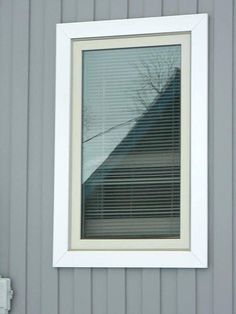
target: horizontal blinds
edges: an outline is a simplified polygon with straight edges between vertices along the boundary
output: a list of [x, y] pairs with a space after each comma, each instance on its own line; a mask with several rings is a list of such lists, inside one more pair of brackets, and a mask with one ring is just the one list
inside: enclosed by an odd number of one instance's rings
[[[83, 99], [83, 165], [84, 181], [82, 187], [82, 238], [176, 238], [180, 236], [180, 70], [177, 63], [180, 56], [180, 50], [178, 46], [160, 48], [139, 48], [112, 50], [94, 52], [88, 51], [89, 55], [84, 54]], [[128, 90], [131, 96], [126, 96], [123, 87]]]

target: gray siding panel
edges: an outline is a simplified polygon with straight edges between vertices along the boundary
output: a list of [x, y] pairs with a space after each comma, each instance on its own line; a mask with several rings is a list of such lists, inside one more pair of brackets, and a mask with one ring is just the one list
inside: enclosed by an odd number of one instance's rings
[[[80, 11], [82, 11], [82, 8], [80, 8], [80, 2], [82, 1], [77, 0], [62, 0], [61, 17], [61, 22], [75, 22], [77, 19], [77, 14]], [[85, 3], [84, 2], [84, 1], [81, 2]], [[78, 9], [78, 12], [77, 11]]]
[[144, 2], [143, 9], [144, 11], [143, 16], [146, 17], [161, 16], [162, 12], [162, 1], [150, 0], [143, 0]]
[[107, 310], [108, 308], [108, 314], [125, 314], [126, 306], [126, 295], [125, 274], [125, 270], [123, 269], [109, 269], [108, 272], [108, 305]]
[[95, 20], [105, 20], [109, 19], [110, 13], [110, 1], [108, 0], [96, 0], [95, 5]]
[[185, 270], [180, 269], [182, 270], [178, 270], [177, 277], [177, 313], [186, 314], [196, 314], [196, 279], [195, 270], [189, 269], [183, 269]]
[[144, 5], [143, 0], [129, 0], [128, 3], [128, 17], [131, 18], [143, 17], [144, 13]]
[[78, 0], [77, 3], [77, 21], [81, 22], [84, 21], [89, 21], [94, 19], [94, 1], [92, 0], [82, 1], [84, 0]]
[[160, 281], [161, 287], [161, 314], [177, 314], [177, 273], [176, 269], [162, 269], [161, 272], [161, 283]]
[[42, 66], [43, 62], [43, 50], [44, 28], [41, 27], [44, 15], [44, 7], [42, 2], [33, 0], [31, 2], [30, 31], [30, 40], [31, 44], [29, 66], [29, 78], [30, 82], [29, 91], [29, 123], [28, 146], [29, 153], [28, 158], [28, 220], [27, 229], [28, 227], [27, 256], [27, 310], [36, 314], [41, 314], [41, 233], [42, 228], [41, 221], [42, 193], [42, 112], [41, 108], [42, 100], [42, 90], [43, 70]]
[[62, 313], [73, 314], [74, 312], [75, 297], [74, 282], [74, 271], [69, 269], [62, 269], [64, 270], [60, 270], [59, 277], [59, 291], [58, 296], [59, 308], [61, 312]]
[[74, 286], [74, 313], [81, 314], [91, 314], [92, 312], [92, 290], [91, 273], [91, 269], [77, 269], [76, 271], [75, 269]]
[[0, 176], [0, 265], [2, 275], [9, 275], [9, 261], [10, 239], [10, 173], [11, 162], [10, 164], [11, 144], [10, 138], [11, 136], [11, 78], [11, 58], [8, 57], [11, 52], [12, 42], [11, 34], [12, 24], [11, 12], [12, 8], [12, 3], [9, 1], [5, 1], [0, 4], [0, 40], [1, 44], [0, 55], [0, 93], [1, 97], [0, 106]]
[[197, 0], [179, 0], [179, 14], [193, 14], [197, 13]]
[[13, 2], [11, 14], [8, 18], [12, 18], [12, 29], [11, 36], [12, 44], [11, 51], [9, 55], [11, 62], [11, 87], [10, 91], [11, 99], [11, 136], [10, 140], [11, 144], [11, 149], [9, 158], [11, 163], [10, 182], [10, 222], [9, 265], [9, 275], [12, 277], [14, 286], [17, 292], [15, 296], [15, 300], [12, 313], [24, 314], [26, 310], [26, 258], [27, 220], [27, 168], [28, 154], [27, 150], [28, 134], [28, 74], [29, 30], [29, 0], [23, 0], [20, 2]]
[[138, 314], [142, 314], [142, 270], [140, 269], [127, 269], [126, 274], [126, 303], [126, 313], [129, 314], [134, 314], [132, 313]]
[[214, 314], [219, 314], [223, 312], [231, 313], [233, 311], [232, 306], [233, 302], [232, 279], [232, 186], [232, 93], [232, 77], [233, 61], [232, 57], [233, 21], [233, 1], [224, 2], [217, 0], [214, 4], [214, 78], [214, 111], [213, 115], [214, 119], [214, 154], [213, 161], [215, 170], [214, 175], [214, 235], [213, 246], [214, 250], [213, 255], [214, 264], [213, 277], [214, 284], [213, 289], [214, 306], [213, 308]]
[[161, 314], [161, 310], [160, 281], [160, 270], [158, 269], [143, 269], [142, 274], [142, 313], [155, 314]]
[[102, 269], [94, 268], [96, 269], [92, 269], [92, 313], [95, 314], [108, 314], [108, 298], [107, 294], [108, 292], [108, 270], [106, 269]]
[[198, 0], [198, 13], [202, 13], [205, 12], [209, 14], [209, 78], [208, 82], [209, 86], [208, 92], [209, 96], [209, 106], [208, 110], [209, 118], [209, 125], [208, 129], [209, 133], [208, 139], [209, 143], [208, 146], [209, 158], [209, 166], [208, 170], [209, 176], [208, 183], [209, 181], [208, 196], [209, 209], [208, 218], [209, 222], [208, 225], [209, 229], [208, 234], [209, 239], [208, 242], [208, 251], [209, 263], [210, 267], [205, 270], [197, 270], [196, 285], [196, 298], [197, 314], [204, 314], [206, 313], [213, 314], [213, 283], [213, 270], [214, 266], [213, 255], [214, 250], [213, 245], [213, 240], [214, 204], [214, 166], [213, 162], [214, 154], [214, 119], [213, 115], [214, 111], [214, 95], [213, 97], [214, 89], [214, 57], [213, 53], [214, 49], [214, 27], [213, 23], [214, 17], [214, 0]]
[[[12, 314], [181, 314], [235, 314], [235, 286], [232, 281], [235, 277], [235, 221], [233, 192], [235, 141], [233, 134], [236, 116], [233, 108], [235, 77], [234, 61], [235, 47], [233, 12], [235, 8], [233, 1], [209, 0], [52, 0], [38, 1], [34, 0], [11, 1], [1, 0], [0, 8], [0, 147], [0, 274], [11, 276], [15, 292]], [[204, 270], [180, 269], [52, 269], [52, 261], [53, 185], [54, 113], [55, 61], [55, 24], [60, 21], [67, 22], [195, 13], [206, 12], [210, 14], [209, 29], [209, 183], [209, 268]]]
[[163, 3], [163, 14], [166, 15], [177, 15], [178, 13], [179, 5], [179, 1], [175, 0], [164, 0]]
[[122, 19], [127, 18], [128, 10], [128, 4], [126, 0], [121, 0], [119, 1], [115, 0], [111, 0], [110, 3], [110, 19]]

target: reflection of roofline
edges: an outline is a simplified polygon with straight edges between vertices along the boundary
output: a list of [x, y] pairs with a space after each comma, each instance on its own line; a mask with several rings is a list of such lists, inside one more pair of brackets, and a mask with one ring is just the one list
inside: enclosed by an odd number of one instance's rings
[[[175, 68], [173, 75], [168, 79], [165, 85], [165, 86], [162, 90], [161, 94], [157, 95], [154, 100], [142, 115], [137, 118], [134, 119], [136, 119], [136, 123], [135, 124], [121, 141], [107, 157], [103, 162], [87, 179], [84, 183], [85, 184], [89, 181], [93, 179], [93, 177], [97, 175], [96, 174], [104, 165], [110, 159], [118, 152], [123, 143], [128, 139], [138, 126], [143, 119], [145, 119], [154, 106], [159, 106], [158, 110], [159, 108], [160, 114], [165, 108], [162, 103], [166, 103], [161, 99], [166, 96], [165, 95], [166, 91], [170, 88], [171, 84], [175, 82], [176, 77], [180, 77], [180, 70], [179, 68]], [[113, 168], [123, 159], [123, 155], [119, 155], [119, 160], [116, 160], [116, 163], [114, 163]], [[103, 176], [107, 175], [111, 170], [111, 169], [104, 171]], [[137, 145], [139, 139], [137, 136], [136, 139], [136, 143]], [[134, 148], [134, 142], [132, 141], [133, 146], [132, 149]]]
[[[84, 144], [96, 138], [113, 130], [114, 129], [122, 127], [125, 125], [134, 121], [136, 121], [144, 115], [142, 113], [140, 116], [130, 119], [129, 120], [116, 125], [111, 127], [106, 130], [94, 135], [87, 139], [83, 141], [83, 145]], [[156, 103], [161, 96], [165, 91], [165, 90], [170, 82], [177, 73], [177, 71], [179, 71], [180, 70], [176, 67], [173, 74], [170, 78], [168, 78], [166, 83], [164, 87], [161, 92], [155, 98], [150, 106], [152, 106], [152, 104]]]
[[83, 140], [83, 144], [88, 142], [89, 141], [95, 139], [93, 138], [97, 138], [97, 137], [107, 133], [113, 130], [124, 126], [125, 125], [126, 125], [138, 119], [137, 117], [135, 118], [133, 118], [127, 121], [121, 123], [109, 128], [108, 129], [93, 136], [89, 138], [84, 141]]

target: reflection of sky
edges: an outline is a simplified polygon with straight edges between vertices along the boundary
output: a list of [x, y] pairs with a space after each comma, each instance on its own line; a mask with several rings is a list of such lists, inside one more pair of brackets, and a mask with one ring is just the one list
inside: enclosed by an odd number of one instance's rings
[[[135, 120], [123, 125], [126, 121], [133, 120], [139, 116], [146, 108], [141, 102], [145, 99], [145, 105], [152, 102], [157, 95], [156, 91], [152, 88], [148, 88], [145, 82], [145, 77], [151, 77], [155, 84], [159, 74], [160, 78], [159, 80], [162, 87], [166, 82], [168, 70], [173, 63], [173, 67], [180, 67], [180, 46], [165, 46], [161, 47], [148, 47], [138, 48], [85, 51], [83, 55], [83, 140], [86, 141], [83, 145], [83, 182], [96, 170], [127, 134], [135, 123]], [[138, 91], [145, 86], [143, 90], [138, 98]]]

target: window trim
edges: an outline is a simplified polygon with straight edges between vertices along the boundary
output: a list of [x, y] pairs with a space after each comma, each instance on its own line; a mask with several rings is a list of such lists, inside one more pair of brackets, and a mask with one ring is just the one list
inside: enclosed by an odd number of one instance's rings
[[[57, 24], [56, 86], [56, 112], [55, 131], [54, 206], [54, 230], [53, 267], [191, 267], [202, 268], [207, 267], [207, 185], [207, 108], [208, 92], [207, 88], [208, 66], [208, 14], [196, 14], [192, 15], [122, 20]], [[134, 35], [169, 34], [178, 32], [190, 32], [191, 36], [191, 137], [190, 150], [191, 160], [190, 171], [191, 175], [190, 182], [191, 193], [190, 246], [190, 250], [163, 250], [153, 251], [133, 250], [107, 251], [70, 250], [69, 240], [70, 222], [69, 204], [70, 194], [69, 190], [70, 180], [70, 137], [71, 119], [70, 114], [71, 92], [71, 75], [72, 39], [86, 39], [100, 37], [123, 36]]]

